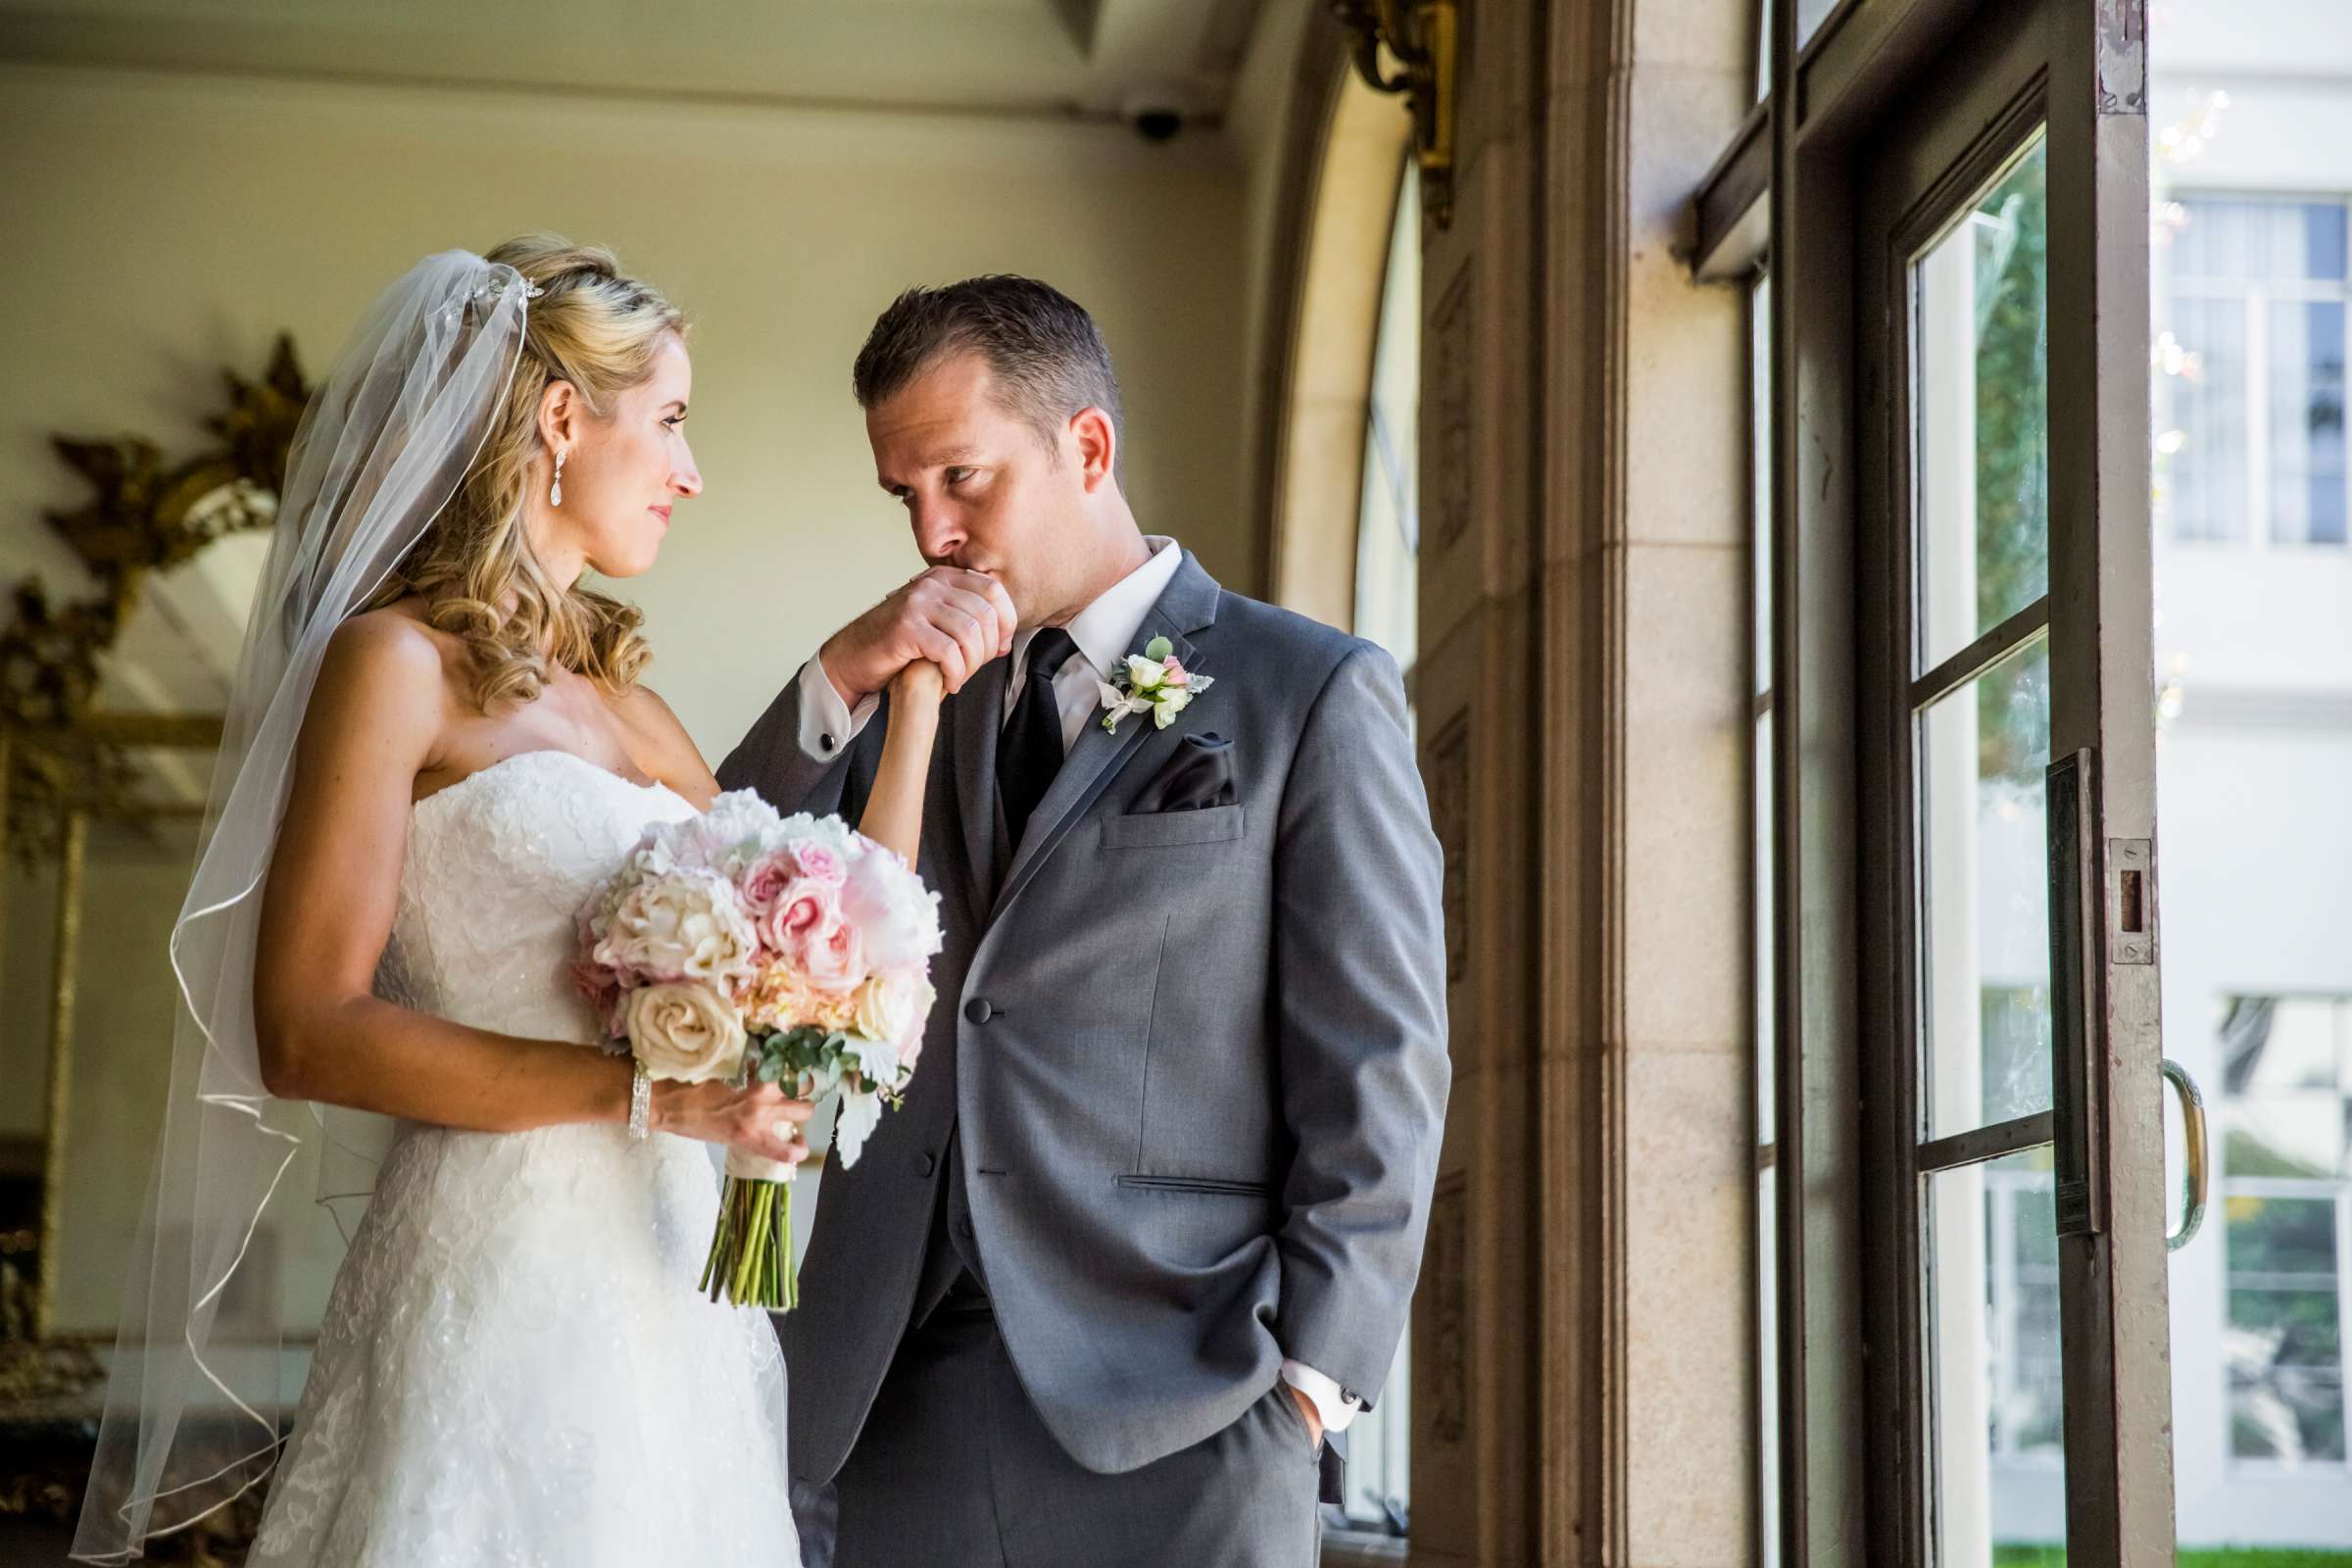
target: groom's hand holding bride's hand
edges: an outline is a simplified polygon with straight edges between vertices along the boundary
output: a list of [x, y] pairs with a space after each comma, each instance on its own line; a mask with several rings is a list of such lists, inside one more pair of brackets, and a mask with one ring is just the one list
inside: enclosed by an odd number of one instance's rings
[[991, 576], [951, 566], [936, 566], [926, 569], [828, 639], [817, 655], [825, 675], [851, 709], [884, 688], [906, 664], [926, 659], [940, 667], [948, 694], [957, 692], [983, 665], [1009, 652], [1018, 616], [1005, 589]]
[[790, 1098], [777, 1085], [759, 1083], [739, 1089], [723, 1081], [693, 1083], [657, 1080], [653, 1085], [650, 1121], [652, 1129], [703, 1142], [723, 1144], [770, 1160], [799, 1163], [809, 1155], [803, 1131], [814, 1108], [811, 1102]]

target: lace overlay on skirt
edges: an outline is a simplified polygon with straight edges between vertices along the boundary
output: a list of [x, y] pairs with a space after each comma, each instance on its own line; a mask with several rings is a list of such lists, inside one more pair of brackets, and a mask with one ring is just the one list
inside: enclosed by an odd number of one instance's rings
[[[637, 1145], [618, 1127], [567, 1126], [507, 1136], [410, 1126], [396, 1139], [330, 1296], [315, 1358], [248, 1568], [466, 1568], [470, 1565], [793, 1565], [799, 1561], [787, 1500], [784, 1367], [765, 1315], [710, 1303], [694, 1289], [717, 1207], [716, 1170], [706, 1146], [659, 1135]], [[507, 759], [417, 805], [378, 993], [412, 1007], [503, 1032], [593, 1044], [594, 1022], [567, 983], [578, 906], [649, 821], [691, 815], [691, 805], [661, 787], [640, 786], [566, 753], [537, 752]]]

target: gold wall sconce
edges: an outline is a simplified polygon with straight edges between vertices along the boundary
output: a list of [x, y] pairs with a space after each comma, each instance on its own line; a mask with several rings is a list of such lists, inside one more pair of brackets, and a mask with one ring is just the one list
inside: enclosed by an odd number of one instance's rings
[[[1354, 67], [1364, 81], [1379, 92], [1406, 94], [1413, 122], [1416, 160], [1423, 178], [1423, 209], [1441, 229], [1449, 228], [1455, 149], [1457, 8], [1453, 0], [1332, 0], [1333, 14], [1348, 33]], [[1384, 48], [1400, 70], [1393, 76], [1384, 71], [1381, 58]]]

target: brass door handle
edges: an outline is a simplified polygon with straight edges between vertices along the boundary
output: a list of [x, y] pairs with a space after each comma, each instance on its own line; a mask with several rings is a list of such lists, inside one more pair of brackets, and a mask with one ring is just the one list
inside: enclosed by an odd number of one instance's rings
[[2186, 1167], [2183, 1180], [2181, 1217], [2178, 1230], [2166, 1237], [2167, 1250], [2179, 1250], [2197, 1234], [2207, 1206], [2208, 1181], [2207, 1126], [2203, 1099], [2192, 1077], [2179, 1062], [2165, 1057], [2160, 1068], [2178, 1096], [2182, 1112]]

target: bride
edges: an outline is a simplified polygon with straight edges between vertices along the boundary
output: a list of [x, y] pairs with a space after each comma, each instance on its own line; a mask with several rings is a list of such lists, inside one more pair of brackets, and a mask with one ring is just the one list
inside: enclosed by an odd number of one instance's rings
[[[717, 783], [670, 710], [634, 679], [649, 656], [633, 610], [583, 583], [650, 568], [677, 503], [703, 485], [683, 433], [691, 373], [680, 315], [603, 250], [533, 237], [424, 260], [380, 299], [306, 415], [239, 671], [198, 869], [172, 947], [188, 1006], [175, 1048], [173, 1096], [74, 1556], [116, 1562], [269, 1482], [251, 1565], [794, 1563], [780, 1355], [764, 1316], [710, 1304], [694, 1289], [717, 1205], [710, 1143], [798, 1160], [809, 1106], [769, 1086], [655, 1083], [611, 1054], [567, 978], [580, 904], [647, 826], [707, 808]], [[216, 1321], [261, 1217], [306, 1136], [346, 1147], [351, 1131], [332, 1106], [391, 1119], [394, 1131], [331, 1295], [289, 1439], [278, 1452], [276, 1363]], [[911, 857], [940, 681], [927, 664], [895, 693], [889, 751], [863, 829]]]

